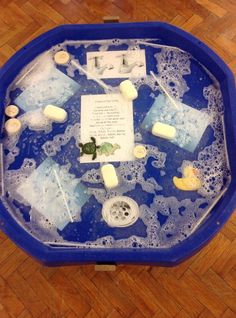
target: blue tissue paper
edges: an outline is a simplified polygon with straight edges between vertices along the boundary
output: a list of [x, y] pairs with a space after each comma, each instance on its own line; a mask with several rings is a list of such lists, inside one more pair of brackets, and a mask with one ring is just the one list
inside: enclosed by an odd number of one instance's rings
[[155, 122], [159, 122], [173, 126], [176, 128], [176, 136], [171, 142], [191, 152], [194, 152], [197, 146], [200, 141], [203, 134], [210, 122], [210, 117], [206, 112], [195, 109], [183, 103], [176, 101], [175, 102], [178, 107], [175, 107], [168, 97], [167, 97], [162, 94], [160, 94], [156, 99], [146, 116], [142, 123], [141, 128], [151, 132], [153, 126]]
[[27, 180], [18, 187], [17, 192], [35, 209], [53, 224], [61, 230], [71, 221], [71, 217], [76, 220], [80, 220], [81, 207], [87, 202], [90, 196], [87, 192], [86, 187], [81, 184], [77, 178], [67, 172], [65, 168], [61, 167], [55, 162], [51, 158], [47, 158], [29, 177]]
[[43, 78], [35, 82], [33, 81], [14, 101], [16, 105], [17, 105], [25, 111], [29, 111], [44, 107], [49, 104], [52, 104], [61, 107], [72, 97], [79, 88], [79, 84], [56, 68], [52, 68], [52, 70]]

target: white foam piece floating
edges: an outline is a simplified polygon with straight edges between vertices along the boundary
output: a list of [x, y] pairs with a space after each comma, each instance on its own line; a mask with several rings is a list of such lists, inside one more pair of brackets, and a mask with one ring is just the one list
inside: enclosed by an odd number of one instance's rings
[[138, 220], [139, 216], [139, 208], [137, 203], [132, 199], [128, 197], [124, 196], [118, 196], [110, 199], [106, 201], [103, 205], [102, 211], [102, 215], [105, 221], [109, 226], [114, 227], [125, 227], [130, 226], [136, 222]]
[[111, 164], [107, 164], [102, 166], [101, 171], [102, 175], [106, 188], [114, 188], [118, 186], [119, 182], [116, 172], [115, 167]]
[[174, 139], [176, 135], [176, 131], [175, 127], [174, 127], [170, 125], [159, 122], [157, 122], [153, 125], [152, 130], [152, 134], [159, 137], [170, 140]]
[[67, 119], [67, 112], [63, 109], [60, 107], [59, 107], [52, 105], [48, 105], [44, 108], [43, 113], [45, 116], [46, 117], [51, 120], [58, 123], [62, 123], [66, 121]]
[[135, 87], [131, 81], [129, 80], [124, 80], [126, 81], [122, 81], [119, 86], [121, 93], [125, 99], [131, 101], [137, 98], [138, 97], [138, 93]]

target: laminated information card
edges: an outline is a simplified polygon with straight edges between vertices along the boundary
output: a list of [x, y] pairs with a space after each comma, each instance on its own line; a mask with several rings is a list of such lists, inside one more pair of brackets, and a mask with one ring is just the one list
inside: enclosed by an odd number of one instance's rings
[[98, 95], [85, 95], [81, 96], [81, 138], [79, 146], [80, 146], [80, 163], [116, 161], [128, 161], [133, 160], [134, 137], [133, 116], [133, 107], [132, 102], [126, 100], [119, 94], [102, 94]]

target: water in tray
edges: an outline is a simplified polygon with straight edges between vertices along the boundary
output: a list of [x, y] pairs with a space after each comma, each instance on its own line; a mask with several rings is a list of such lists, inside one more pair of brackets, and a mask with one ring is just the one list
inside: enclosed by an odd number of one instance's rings
[[[6, 135], [3, 140], [4, 170], [0, 177], [4, 180], [5, 196], [11, 211], [26, 230], [43, 242], [60, 246], [97, 247], [125, 247], [168, 248], [187, 238], [205, 218], [228, 186], [230, 179], [225, 143], [223, 118], [224, 107], [219, 83], [204, 67], [189, 54], [177, 48], [168, 47], [160, 40], [122, 40], [117, 39], [96, 42], [82, 41], [66, 41], [57, 45], [39, 56], [24, 68], [9, 88], [6, 104], [16, 104], [20, 110], [18, 118], [21, 123], [20, 133], [10, 136]], [[129, 117], [125, 133], [117, 128], [115, 134], [116, 142], [102, 140], [102, 121], [98, 120], [97, 109], [91, 116], [94, 126], [95, 142], [91, 141], [89, 136], [85, 143], [81, 117], [86, 116], [86, 107], [81, 106], [81, 95], [93, 95], [91, 102], [102, 105], [104, 94], [111, 94], [109, 108], [114, 125], [119, 125]], [[119, 85], [126, 75], [131, 80], [138, 91], [138, 98], [124, 108], [131, 107], [128, 113], [117, 114], [120, 110], [115, 101], [119, 93]], [[120, 184], [114, 189], [105, 189], [101, 168], [107, 160], [113, 164]], [[155, 136], [151, 133], [152, 127], [156, 120], [175, 127], [177, 134], [175, 139], [171, 141]], [[48, 104], [53, 104], [63, 108], [69, 115], [65, 122], [56, 122], [44, 117], [43, 108]], [[173, 182], [173, 176], [183, 186], [191, 186], [192, 179], [186, 181], [185, 171], [196, 173], [195, 179], [200, 180], [200, 185], [195, 191], [184, 191], [177, 188]], [[132, 150], [137, 144], [145, 147], [146, 155], [142, 158], [136, 160], [131, 151], [127, 161], [122, 161], [122, 147], [129, 146]], [[103, 209], [105, 202], [117, 196], [117, 201], [107, 210], [121, 226], [113, 226], [104, 218]], [[64, 64], [55, 63], [54, 56], [59, 51], [69, 52], [70, 60]], [[80, 162], [82, 149], [89, 160], [84, 163]], [[173, 108], [172, 99], [180, 106], [181, 110]], [[104, 121], [109, 121], [106, 111], [103, 115]], [[155, 73], [157, 81], [150, 75], [151, 70]], [[124, 139], [117, 137], [122, 133], [126, 134]], [[131, 220], [133, 215], [134, 223], [127, 221], [126, 216]], [[96, 161], [91, 158], [96, 152]]]

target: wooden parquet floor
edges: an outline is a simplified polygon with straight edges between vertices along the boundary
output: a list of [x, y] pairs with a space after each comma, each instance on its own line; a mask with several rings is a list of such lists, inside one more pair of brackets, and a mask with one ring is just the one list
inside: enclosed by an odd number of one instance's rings
[[[93, 265], [55, 268], [46, 268], [31, 259], [0, 232], [0, 318], [16, 317], [21, 318], [77, 317], [94, 318], [102, 317], [115, 318], [166, 318], [170, 317], [181, 318], [232, 318], [236, 317], [236, 212], [222, 230], [205, 248], [189, 260], [174, 268], [166, 268], [146, 266], [118, 266], [117, 272], [95, 272]], [[235, 73], [236, 69], [236, 0], [144, 0], [112, 0], [108, 1], [98, 0], [0, 0], [0, 65], [6, 61], [13, 53], [34, 37], [57, 25], [67, 23], [100, 23], [104, 15], [118, 15], [121, 21], [143, 21], [156, 20], [169, 22], [193, 33], [212, 48], [222, 57]]]

